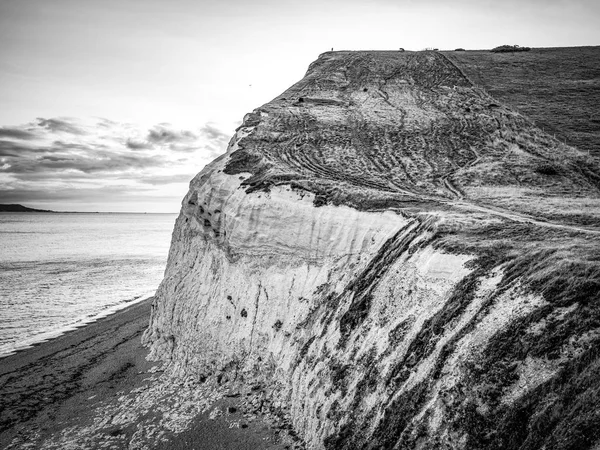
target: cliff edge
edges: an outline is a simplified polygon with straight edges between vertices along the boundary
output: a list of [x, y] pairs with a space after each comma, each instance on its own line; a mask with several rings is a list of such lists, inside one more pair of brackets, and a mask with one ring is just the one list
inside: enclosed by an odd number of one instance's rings
[[165, 277], [155, 296], [151, 321], [144, 338], [153, 358], [168, 361], [171, 372], [225, 383], [261, 386], [270, 404], [285, 417], [310, 449], [465, 448], [591, 448], [600, 442], [600, 259], [600, 166], [595, 158], [546, 134], [530, 120], [473, 84], [457, 64], [438, 52], [327, 52], [312, 63], [305, 77], [281, 95], [246, 116], [225, 153], [193, 178], [174, 229]]

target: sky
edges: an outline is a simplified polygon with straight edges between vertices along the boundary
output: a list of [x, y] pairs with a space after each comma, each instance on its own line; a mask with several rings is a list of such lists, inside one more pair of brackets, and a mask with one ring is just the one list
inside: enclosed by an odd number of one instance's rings
[[258, 0], [251, 2], [236, 0], [0, 0], [0, 203], [20, 203], [32, 207], [68, 211], [177, 212], [192, 177], [223, 151], [245, 113], [267, 102], [302, 78], [309, 64], [325, 51], [334, 50], [453, 48], [484, 49], [508, 43], [534, 47], [600, 45], [600, 3], [595, 0], [477, 0], [331, 0]]

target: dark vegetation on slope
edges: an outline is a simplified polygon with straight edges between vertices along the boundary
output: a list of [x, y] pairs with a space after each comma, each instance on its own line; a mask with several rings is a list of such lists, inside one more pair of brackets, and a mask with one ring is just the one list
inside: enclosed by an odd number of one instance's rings
[[415, 250], [424, 243], [414, 243], [415, 239], [432, 226], [432, 220], [420, 222], [408, 231], [403, 229], [385, 243], [360, 275], [356, 277], [338, 297], [340, 298], [352, 294], [352, 301], [348, 309], [341, 318], [339, 326], [341, 336], [339, 345], [344, 346], [350, 334], [360, 326], [368, 315], [372, 301], [373, 292], [377, 285], [377, 280], [382, 277], [392, 264], [399, 258]]
[[[583, 235], [575, 236], [559, 232], [536, 229], [531, 226], [519, 225], [509, 226], [485, 227], [473, 236], [462, 234], [445, 242], [445, 249], [455, 245], [463, 251], [471, 244], [471, 251], [481, 251], [496, 264], [503, 263], [506, 271], [498, 293], [517, 282], [522, 284], [525, 290], [542, 295], [547, 303], [526, 316], [510, 323], [509, 327], [493, 337], [484, 352], [484, 360], [470, 369], [472, 385], [467, 387], [470, 392], [454, 420], [460, 428], [468, 428], [471, 448], [516, 449], [535, 449], [545, 447], [555, 449], [587, 449], [600, 438], [600, 387], [597, 376], [600, 365], [600, 292], [600, 241]], [[499, 401], [508, 386], [517, 379], [517, 370], [528, 357], [555, 361], [560, 368], [558, 373], [508, 406]], [[478, 406], [482, 401], [491, 408], [491, 414], [482, 414]]]
[[532, 120], [544, 130], [568, 144], [589, 152], [600, 158], [600, 112], [598, 108], [600, 101], [600, 47], [577, 47], [575, 48], [542, 48], [520, 53], [493, 53], [485, 51], [445, 52], [443, 53], [456, 63], [472, 82], [482, 87], [495, 98], [517, 109]]
[[503, 53], [524, 52], [529, 51], [532, 49], [529, 47], [522, 47], [518, 45], [502, 45], [492, 49], [491, 52], [496, 53]]
[[[588, 449], [600, 439], [600, 304], [600, 239], [522, 224], [495, 224], [462, 230], [440, 228], [433, 240], [435, 246], [449, 252], [476, 254], [473, 273], [458, 284], [443, 308], [428, 321], [411, 343], [405, 357], [388, 373], [383, 382], [391, 394], [399, 390], [408, 378], [412, 365], [430, 355], [445, 328], [461, 315], [473, 298], [481, 278], [501, 266], [504, 270], [504, 276], [496, 292], [488, 298], [473, 319], [442, 348], [430, 377], [386, 405], [384, 417], [369, 442], [362, 440], [370, 434], [362, 422], [352, 420], [325, 441], [326, 449], [370, 448], [374, 449], [415, 448], [419, 442], [435, 445], [426, 434], [425, 417], [421, 427], [410, 422], [427, 402], [447, 360], [462, 337], [471, 331], [505, 291], [519, 284], [525, 296], [528, 292], [543, 296], [545, 304], [492, 337], [477, 363], [468, 366], [467, 383], [459, 386], [447, 396], [454, 399], [447, 409], [449, 431], [467, 435], [467, 449]], [[528, 358], [539, 358], [556, 363], [558, 372], [512, 403], [501, 401], [518, 379], [518, 371]], [[356, 390], [353, 408], [358, 409], [365, 394], [382, 382], [382, 375], [372, 363]]]

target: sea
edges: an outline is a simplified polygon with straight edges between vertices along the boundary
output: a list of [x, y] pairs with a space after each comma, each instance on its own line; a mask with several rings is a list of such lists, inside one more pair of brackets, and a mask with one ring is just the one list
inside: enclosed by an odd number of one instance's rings
[[154, 294], [163, 276], [176, 214], [80, 213], [0, 213], [0, 358], [54, 337], [117, 311]]

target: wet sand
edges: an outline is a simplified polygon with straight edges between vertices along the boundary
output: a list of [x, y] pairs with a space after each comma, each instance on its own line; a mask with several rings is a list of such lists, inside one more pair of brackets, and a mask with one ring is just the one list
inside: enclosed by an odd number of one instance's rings
[[260, 415], [251, 417], [244, 410], [245, 397], [238, 393], [232, 397], [218, 386], [196, 385], [185, 380], [173, 380], [163, 374], [159, 364], [146, 361], [147, 350], [141, 346], [141, 336], [148, 323], [151, 299], [147, 299], [119, 312], [54, 339], [0, 360], [0, 449], [128, 448], [185, 449], [281, 449], [294, 447], [282, 442], [281, 436], [269, 421], [262, 420]]

